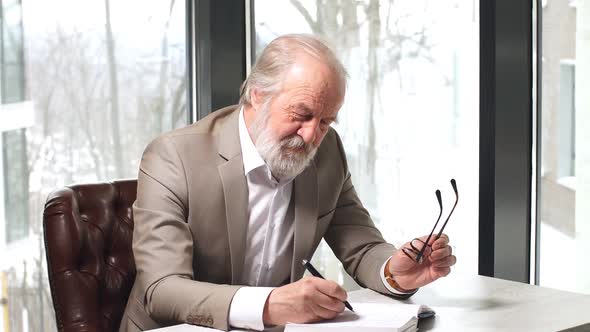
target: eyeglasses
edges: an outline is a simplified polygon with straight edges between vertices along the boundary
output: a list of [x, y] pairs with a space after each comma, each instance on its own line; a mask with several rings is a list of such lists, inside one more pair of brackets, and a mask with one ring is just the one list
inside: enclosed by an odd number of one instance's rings
[[[427, 238], [425, 242], [417, 238], [414, 239], [409, 243], [410, 247], [405, 247], [401, 249], [410, 259], [414, 260], [418, 263], [421, 263], [426, 248], [431, 246], [429, 242], [441, 218], [443, 211], [441, 192], [437, 189], [435, 193], [440, 207], [440, 212], [437, 220], [432, 230]], [[459, 196], [455, 179], [451, 179], [450, 182], [454, 191], [455, 195], [455, 202], [452, 209], [438, 233], [437, 232], [436, 239], [438, 239], [442, 235], [443, 231], [447, 224], [457, 205], [459, 198]], [[415, 241], [422, 243], [421, 248], [416, 247], [414, 244]]]

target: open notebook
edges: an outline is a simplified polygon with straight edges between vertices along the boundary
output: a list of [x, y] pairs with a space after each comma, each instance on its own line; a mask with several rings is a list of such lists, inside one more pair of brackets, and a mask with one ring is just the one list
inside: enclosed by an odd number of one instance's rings
[[333, 332], [364, 331], [370, 332], [377, 331], [397, 331], [404, 332], [417, 331], [418, 317], [429, 317], [434, 315], [434, 311], [423, 305], [396, 303], [352, 303], [355, 312], [346, 310], [339, 316], [332, 320], [306, 324], [298, 324], [290, 323], [286, 325], [284, 332], [313, 331], [335, 331]]
[[[291, 323], [286, 325], [284, 330], [285, 332], [308, 331], [355, 332], [388, 331], [412, 332], [417, 330], [418, 316], [431, 316], [435, 314], [431, 309], [425, 306], [393, 302], [385, 304], [367, 303], [352, 303], [355, 313], [347, 310], [333, 320], [316, 323], [304, 324], [295, 324]], [[219, 330], [198, 326], [186, 324], [181, 324], [150, 331], [159, 332], [215, 332]], [[281, 331], [280, 327], [269, 329], [267, 331]], [[235, 331], [246, 332], [246, 330], [238, 329], [233, 329], [230, 331]]]

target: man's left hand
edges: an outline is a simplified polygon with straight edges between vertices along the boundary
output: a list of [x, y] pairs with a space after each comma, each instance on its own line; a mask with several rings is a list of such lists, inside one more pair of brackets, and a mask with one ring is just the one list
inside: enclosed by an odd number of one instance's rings
[[[449, 239], [446, 234], [442, 234], [440, 238], [432, 237], [429, 242], [432, 245], [426, 248], [420, 263], [416, 262], [416, 260], [409, 257], [402, 250], [402, 248], [411, 248], [410, 242], [406, 243], [403, 247], [396, 250], [390, 259], [387, 267], [398, 285], [404, 289], [413, 289], [421, 287], [449, 274], [451, 270], [450, 267], [456, 263], [456, 258], [452, 253], [452, 249], [449, 245]], [[414, 239], [412, 243], [416, 248], [421, 249], [427, 236], [419, 238], [421, 241]]]

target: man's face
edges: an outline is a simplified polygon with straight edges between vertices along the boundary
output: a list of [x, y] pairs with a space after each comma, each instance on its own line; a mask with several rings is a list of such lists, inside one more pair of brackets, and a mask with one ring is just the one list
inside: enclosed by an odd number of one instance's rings
[[329, 68], [312, 57], [305, 56], [289, 69], [284, 78], [281, 91], [262, 104], [257, 105], [256, 116], [253, 122], [252, 134], [257, 148], [262, 157], [270, 167], [274, 175], [279, 178], [296, 176], [307, 166], [328, 131], [330, 125], [335, 119], [343, 101], [344, 93], [344, 88], [338, 78]]

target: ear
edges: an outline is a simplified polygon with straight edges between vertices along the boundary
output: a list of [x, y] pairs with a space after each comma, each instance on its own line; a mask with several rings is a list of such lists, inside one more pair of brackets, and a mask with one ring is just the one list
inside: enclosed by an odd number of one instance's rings
[[250, 99], [252, 107], [256, 110], [260, 109], [263, 103], [264, 97], [262, 93], [261, 93], [259, 89], [253, 88], [255, 89], [251, 89], [250, 95]]

